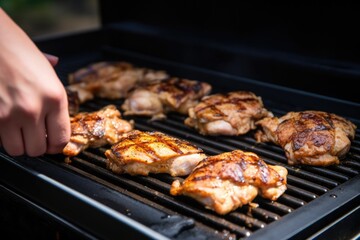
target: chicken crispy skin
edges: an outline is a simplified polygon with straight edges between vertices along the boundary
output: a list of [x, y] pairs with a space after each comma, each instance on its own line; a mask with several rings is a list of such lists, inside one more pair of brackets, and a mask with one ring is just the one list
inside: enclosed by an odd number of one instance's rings
[[283, 194], [286, 189], [287, 177], [287, 171], [284, 167], [267, 165], [264, 161], [255, 154], [250, 152], [244, 152], [240, 150], [234, 150], [234, 151], [208, 157], [199, 163], [188, 177], [182, 182], [176, 180], [172, 183], [170, 191], [171, 195], [183, 195], [191, 197], [201, 203], [207, 208], [213, 210], [219, 214], [226, 214], [244, 205], [249, 203], [256, 197], [258, 193], [263, 197], [272, 200], [276, 200]]
[[[177, 78], [171, 78], [154, 83], [142, 85], [131, 93], [122, 106], [125, 115], [155, 116], [153, 119], [164, 118], [166, 113], [171, 112], [177, 112], [183, 114], [187, 114], [189, 108], [197, 104], [202, 97], [210, 93], [212, 87], [208, 83], [185, 79]], [[147, 104], [143, 104], [150, 98], [152, 102], [156, 102], [157, 107]]]
[[66, 87], [74, 91], [78, 91], [81, 103], [92, 99], [96, 96], [97, 97], [111, 99], [116, 99], [125, 98], [130, 90], [134, 88], [138, 84], [150, 83], [160, 81], [169, 77], [165, 71], [158, 71], [150, 69], [135, 67], [131, 64], [126, 62], [97, 62], [78, 70], [73, 73], [69, 74], [68, 80], [70, 85]]
[[167, 173], [173, 176], [183, 176], [189, 174], [199, 161], [200, 161], [206, 157], [202, 150], [186, 141], [175, 138], [159, 132], [143, 132], [138, 130], [134, 130], [122, 135], [119, 142], [106, 151], [105, 154], [108, 160], [107, 167], [115, 173], [119, 174], [126, 173], [133, 175], [147, 175], [150, 173]]
[[97, 111], [93, 112], [83, 112], [79, 113], [70, 119], [71, 123], [71, 136], [70, 141], [63, 150], [63, 154], [69, 156], [75, 156], [85, 149], [89, 147], [94, 147], [92, 148], [103, 146], [107, 144], [112, 144], [117, 143], [119, 139], [121, 134], [129, 131], [133, 129], [133, 124], [125, 120], [121, 119], [121, 115], [114, 105], [109, 105]]
[[194, 107], [189, 109], [189, 116], [184, 122], [187, 126], [192, 127], [198, 130], [200, 134], [207, 135], [239, 135], [244, 134], [253, 129], [255, 129], [255, 122], [265, 117], [273, 116], [272, 113], [265, 109], [263, 105], [262, 99], [251, 92], [243, 91], [238, 91], [234, 92], [230, 92], [225, 94], [215, 94], [203, 97], [201, 101]]
[[279, 118], [275, 117], [269, 118], [265, 118], [256, 123], [261, 128], [255, 135], [258, 142], [272, 142], [281, 146], [284, 150], [289, 164], [301, 164], [319, 166], [326, 166], [334, 164], [339, 164], [341, 159], [346, 155], [350, 148], [351, 142], [354, 139], [356, 127], [353, 123], [335, 114], [318, 111], [305, 111], [301, 112], [290, 112]]

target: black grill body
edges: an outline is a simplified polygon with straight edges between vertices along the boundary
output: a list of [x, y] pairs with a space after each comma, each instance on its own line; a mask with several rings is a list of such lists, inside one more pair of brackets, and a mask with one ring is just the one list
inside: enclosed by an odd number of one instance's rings
[[[104, 152], [109, 146], [87, 150], [72, 159], [71, 164], [65, 164], [63, 155], [47, 155], [39, 158], [11, 157], [0, 151], [0, 192], [4, 215], [1, 221], [10, 227], [9, 233], [20, 238], [34, 236], [40, 239], [247, 239], [303, 239], [308, 238], [327, 239], [349, 239], [359, 234], [360, 224], [357, 220], [360, 213], [360, 134], [358, 130], [349, 152], [340, 165], [327, 167], [295, 166], [288, 165], [282, 149], [272, 144], [256, 143], [252, 132], [240, 137], [203, 136], [183, 124], [184, 116], [172, 112], [165, 121], [151, 121], [147, 118], [135, 117], [124, 117], [135, 121], [135, 128], [148, 131], [157, 130], [194, 143], [210, 155], [237, 149], [255, 152], [270, 164], [282, 165], [288, 169], [288, 190], [276, 201], [272, 202], [259, 197], [254, 200], [258, 207], [245, 206], [225, 216], [218, 215], [189, 198], [170, 196], [169, 191], [173, 178], [165, 174], [151, 175], [147, 177], [116, 175], [105, 168]], [[239, 19], [224, 28], [212, 18], [207, 18], [195, 23], [189, 20], [196, 19], [194, 11], [200, 8], [199, 2], [174, 5], [178, 12], [168, 12], [170, 7], [155, 1], [154, 5], [134, 3], [127, 3], [121, 7], [128, 9], [120, 19], [112, 12], [119, 4], [104, 0], [101, 7], [104, 27], [94, 31], [38, 40], [38, 45], [43, 51], [58, 55], [61, 59], [56, 69], [65, 86], [68, 74], [90, 63], [105, 60], [121, 60], [130, 62], [138, 66], [166, 70], [170, 75], [208, 82], [213, 85], [213, 93], [237, 90], [249, 90], [262, 97], [266, 107], [279, 117], [289, 111], [318, 110], [333, 112], [347, 118], [360, 127], [360, 106], [351, 90], [335, 94], [329, 86], [325, 87], [326, 95], [317, 94], [322, 85], [314, 80], [323, 78], [343, 79], [343, 83], [357, 78], [360, 71], [356, 64], [356, 54], [350, 56], [346, 47], [335, 51], [331, 63], [341, 63], [343, 67], [330, 66], [330, 60], [324, 62], [324, 56], [317, 52], [311, 52], [314, 56], [305, 58], [294, 51], [280, 52], [273, 41], [271, 47], [257, 48], [252, 44], [230, 44], [229, 40], [238, 38], [237, 28], [241, 25]], [[122, 100], [110, 101], [102, 99], [96, 99], [81, 106], [82, 111], [94, 111], [108, 104], [121, 105]], [[302, 86], [301, 77], [312, 80], [313, 86]], [[200, 32], [198, 26], [204, 26], [211, 22], [210, 29]], [[141, 7], [145, 15], [130, 15]], [[278, 70], [282, 71], [286, 84], [275, 78], [281, 75]], [[189, 11], [189, 19], [181, 21], [184, 12]], [[163, 12], [166, 21], [160, 21], [159, 12]], [[202, 8], [216, 12], [216, 3], [213, 7]], [[353, 63], [348, 65], [344, 61], [345, 56]], [[338, 90], [343, 91], [346, 86], [339, 86]], [[304, 51], [310, 52], [309, 47], [304, 46]], [[155, 10], [151, 14], [143, 9]], [[254, 26], [259, 26], [260, 22], [256, 21]], [[10, 231], [19, 228], [23, 231]]]

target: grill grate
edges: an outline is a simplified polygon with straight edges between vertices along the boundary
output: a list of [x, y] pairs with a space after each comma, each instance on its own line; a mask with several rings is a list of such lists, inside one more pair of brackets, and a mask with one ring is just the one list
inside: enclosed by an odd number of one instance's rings
[[[259, 207], [244, 206], [229, 214], [221, 216], [205, 208], [194, 200], [183, 196], [175, 197], [169, 194], [170, 186], [174, 178], [165, 174], [151, 175], [147, 177], [123, 175], [116, 175], [106, 169], [106, 160], [103, 154], [107, 148], [89, 149], [77, 156], [72, 158], [72, 163], [68, 165], [60, 163], [65, 167], [80, 174], [86, 175], [103, 184], [148, 205], [152, 206], [170, 214], [176, 213], [195, 220], [195, 225], [201, 225], [219, 232], [224, 232], [223, 236], [229, 237], [234, 235], [238, 238], [246, 238], [256, 231], [267, 227], [273, 222], [280, 221], [285, 216], [306, 205], [329, 191], [359, 174], [360, 166], [359, 158], [360, 146], [358, 130], [356, 134], [356, 139], [353, 143], [349, 153], [341, 165], [324, 168], [308, 166], [290, 166], [286, 164], [286, 159], [282, 149], [272, 144], [257, 143], [253, 137], [253, 131], [245, 136], [233, 137], [227, 137], [203, 136], [182, 124], [185, 117], [177, 114], [170, 114], [165, 121], [149, 121], [149, 118], [133, 117], [123, 117], [128, 120], [135, 119], [135, 129], [146, 131], [157, 130], [191, 142], [203, 149], [208, 155], [212, 155], [236, 149], [255, 152], [269, 164], [284, 166], [288, 171], [288, 190], [276, 201], [271, 201], [258, 197], [253, 201]], [[109, 101], [100, 99], [86, 103], [81, 110], [94, 111], [108, 104], [121, 105], [122, 101]], [[286, 111], [280, 111], [267, 106], [276, 115], [283, 115]]]
[[[202, 229], [211, 236], [221, 239], [250, 238], [259, 236], [266, 238], [273, 236], [278, 240], [280, 236], [285, 236], [302, 233], [304, 229], [308, 228], [311, 221], [317, 219], [325, 227], [329, 222], [319, 220], [331, 211], [332, 204], [340, 203], [343, 209], [354, 203], [358, 202], [359, 198], [346, 202], [349, 195], [341, 195], [332, 203], [324, 201], [323, 197], [335, 192], [352, 179], [358, 177], [360, 169], [360, 130], [357, 131], [349, 153], [340, 165], [325, 168], [306, 166], [288, 166], [285, 155], [282, 149], [274, 144], [262, 143], [257, 143], [253, 136], [254, 132], [238, 137], [229, 137], [203, 136], [183, 124], [185, 117], [178, 114], [169, 114], [167, 119], [163, 121], [149, 121], [149, 118], [133, 117], [123, 117], [129, 120], [134, 119], [136, 129], [147, 131], [157, 130], [182, 139], [188, 140], [204, 150], [208, 155], [212, 155], [236, 149], [254, 152], [263, 158], [268, 164], [284, 166], [288, 171], [288, 183], [286, 191], [275, 203], [257, 196], [254, 201], [259, 207], [244, 206], [224, 216], [218, 215], [212, 211], [206, 209], [194, 200], [183, 196], [174, 197], [169, 194], [170, 186], [174, 178], [165, 174], [151, 175], [147, 177], [123, 175], [117, 175], [106, 169], [106, 161], [104, 153], [109, 146], [95, 149], [88, 149], [79, 155], [72, 158], [71, 164], [65, 164], [62, 157], [57, 158], [47, 157], [48, 161], [69, 171], [86, 177], [108, 188], [171, 216], [182, 216], [193, 221], [185, 221], [182, 232], [169, 237], [177, 239], [206, 239], [202, 231], [191, 231], [196, 232], [196, 237], [189, 235], [183, 236], [192, 229]], [[229, 89], [233, 81], [241, 89], [253, 91], [258, 95], [262, 96], [266, 107], [276, 115], [280, 116], [291, 110], [309, 109], [309, 107], [328, 109], [327, 104], [340, 113], [351, 113], [352, 105], [329, 99], [324, 99], [288, 89], [275, 88], [252, 80], [238, 78], [228, 75], [149, 56], [103, 44], [98, 52], [88, 52], [69, 56], [61, 61], [58, 70], [60, 78], [66, 79], [68, 73], [93, 62], [105, 59], [125, 60], [141, 66], [157, 69], [167, 70], [171, 75], [206, 81], [213, 85], [213, 92]], [[81, 106], [81, 111], [95, 111], [108, 104], [114, 104], [120, 108], [121, 100], [111, 101], [100, 99], [88, 102]], [[303, 213], [312, 208], [314, 202], [325, 203], [328, 209], [321, 209], [319, 217], [312, 217], [310, 222]], [[126, 209], [121, 212], [151, 228], [159, 230], [137, 215], [135, 210]], [[283, 218], [300, 220], [292, 227], [287, 224], [283, 227], [278, 225], [283, 223]], [[278, 229], [280, 234], [269, 233], [269, 229]], [[115, 209], [119, 211], [119, 206], [108, 204]], [[355, 120], [359, 124], [355, 114], [350, 120]], [[302, 238], [306, 238], [312, 232], [307, 232]], [[228, 80], [230, 84], [223, 84]]]

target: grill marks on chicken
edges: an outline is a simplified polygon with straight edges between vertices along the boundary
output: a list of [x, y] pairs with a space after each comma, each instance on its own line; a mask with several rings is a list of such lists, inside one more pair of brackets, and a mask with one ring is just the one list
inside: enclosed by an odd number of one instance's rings
[[111, 99], [118, 99], [126, 97], [129, 91], [137, 85], [147, 82], [159, 81], [168, 78], [167, 72], [161, 71], [157, 71], [145, 68], [134, 67], [134, 66], [126, 62], [99, 62], [90, 65], [84, 68], [82, 68], [71, 74], [69, 76], [68, 80], [70, 85], [67, 86], [68, 89], [78, 92], [81, 103], [92, 99], [96, 97]]
[[175, 138], [159, 132], [142, 132], [138, 130], [133, 130], [121, 136], [118, 143], [114, 145], [110, 149], [105, 152], [108, 162], [107, 167], [117, 174], [126, 173], [133, 175], [147, 175], [150, 173], [168, 173], [172, 176], [181, 176], [188, 175], [197, 164], [199, 162], [206, 157], [202, 150], [186, 141]]
[[[170, 78], [156, 83], [144, 84], [130, 93], [128, 98], [127, 98], [122, 106], [125, 115], [131, 115], [154, 116], [153, 119], [165, 118], [165, 113], [173, 111], [186, 115], [189, 108], [197, 104], [202, 97], [210, 93], [212, 86], [206, 83], [192, 80], [177, 78]], [[154, 104], [149, 104], [150, 101]]]
[[88, 113], [89, 112], [83, 112], [79, 113], [70, 119], [71, 123], [71, 136], [70, 141], [63, 150], [63, 154], [67, 156], [75, 156], [85, 149], [89, 147], [94, 147], [92, 148], [103, 146], [107, 144], [113, 144], [119, 141], [121, 134], [129, 131], [133, 129], [133, 124], [125, 120], [121, 119], [121, 115], [114, 105], [109, 105], [97, 111]]
[[171, 77], [165, 72], [144, 68], [135, 67], [127, 62], [98, 62], [81, 69], [69, 75], [69, 84], [66, 88], [70, 91], [77, 92], [81, 104], [96, 97], [111, 99], [118, 99], [127, 98], [121, 108], [125, 111], [124, 115], [130, 115], [151, 116], [153, 120], [166, 118], [166, 113], [172, 111], [178, 112], [182, 114], [187, 114], [189, 108], [197, 104], [200, 99], [211, 92], [211, 86], [207, 83], [190, 80]]
[[189, 117], [185, 120], [185, 124], [190, 127], [193, 127], [198, 130], [200, 134], [207, 135], [239, 135], [244, 134], [253, 129], [255, 129], [255, 122], [265, 117], [273, 116], [272, 113], [266, 110], [263, 105], [262, 99], [251, 92], [241, 91], [236, 91], [223, 94], [216, 94], [203, 97], [203, 99], [196, 106], [189, 109]]
[[256, 197], [258, 193], [263, 197], [272, 200], [276, 200], [286, 191], [287, 171], [284, 167], [267, 165], [264, 161], [255, 154], [250, 152], [244, 152], [240, 150], [234, 150], [234, 151], [208, 157], [200, 162], [192, 172], [182, 183], [176, 179], [172, 184], [170, 192], [173, 195], [183, 195], [191, 197], [203, 204], [207, 208], [213, 210], [219, 214], [226, 214], [241, 206], [249, 203]]
[[275, 117], [262, 119], [256, 124], [263, 128], [254, 135], [259, 142], [272, 142], [281, 146], [285, 151], [289, 164], [302, 164], [320, 166], [326, 166], [339, 163], [341, 158], [343, 158], [350, 149], [351, 141], [354, 139], [356, 127], [353, 123], [335, 114], [318, 111], [304, 111], [302, 112], [290, 112], [279, 118]]

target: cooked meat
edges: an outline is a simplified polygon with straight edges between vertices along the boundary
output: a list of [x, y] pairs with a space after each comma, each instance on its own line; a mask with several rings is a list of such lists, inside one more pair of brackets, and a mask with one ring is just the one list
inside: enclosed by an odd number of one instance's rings
[[104, 153], [108, 159], [108, 168], [117, 174], [126, 173], [133, 175], [147, 175], [150, 173], [168, 173], [173, 176], [181, 176], [189, 174], [199, 161], [200, 161], [206, 157], [202, 150], [186, 141], [175, 138], [159, 132], [143, 132], [136, 130], [123, 134], [120, 138], [120, 141]]
[[121, 108], [125, 111], [123, 115], [131, 115], [152, 116], [152, 120], [161, 119], [166, 117], [163, 112], [164, 112], [162, 103], [158, 95], [145, 89], [137, 89], [129, 94], [128, 98], [124, 102]]
[[239, 135], [244, 134], [253, 129], [255, 129], [255, 122], [265, 117], [273, 116], [272, 113], [266, 110], [263, 105], [262, 99], [251, 92], [241, 91], [234, 92], [230, 92], [225, 94], [216, 94], [203, 97], [201, 101], [195, 106], [189, 109], [189, 117], [185, 120], [185, 124], [198, 130], [202, 135]]
[[119, 141], [121, 134], [129, 131], [133, 129], [133, 124], [125, 120], [121, 119], [121, 115], [114, 105], [109, 105], [97, 111], [88, 113], [89, 112], [83, 112], [79, 113], [71, 118], [71, 136], [70, 141], [63, 150], [63, 154], [70, 156], [74, 156], [78, 154], [85, 149], [89, 147], [99, 147], [108, 144], [113, 144]]
[[174, 78], [169, 79], [155, 84], [148, 85], [145, 89], [151, 90], [150, 91], [159, 95], [164, 107], [166, 112], [171, 111], [175, 111], [183, 114], [187, 114], [189, 108], [195, 105], [199, 99], [211, 92], [211, 87], [208, 83], [191, 80], [186, 79]]
[[126, 97], [128, 93], [136, 84], [140, 77], [140, 73], [136, 70], [132, 69], [127, 69], [129, 70], [124, 70], [120, 72], [117, 78], [106, 81], [100, 84], [99, 85], [99, 86], [94, 92], [97, 97], [111, 99], [120, 99]]
[[126, 62], [97, 62], [99, 63], [92, 64], [69, 75], [69, 87], [73, 90], [82, 91], [79, 93], [81, 102], [91, 99], [95, 96], [102, 98], [113, 99], [118, 99], [126, 97], [129, 91], [137, 85], [135, 84], [142, 84], [148, 82], [155, 82], [169, 77], [164, 71], [157, 71], [149, 69], [136, 67]]
[[[160, 112], [165, 113], [172, 111], [178, 112], [182, 114], [187, 114], [188, 109], [198, 103], [199, 98], [200, 99], [211, 91], [211, 86], [207, 83], [184, 79], [176, 78], [169, 78], [169, 79], [150, 84], [143, 84], [141, 88], [136, 89], [126, 100], [122, 106], [125, 115], [132, 115], [153, 116], [154, 112], [158, 115]], [[146, 109], [144, 103], [149, 95], [152, 95], [153, 102], [161, 102], [163, 108], [159, 107], [154, 111], [154, 107], [147, 103]], [[154, 100], [157, 96], [158, 100]], [[137, 107], [141, 105], [141, 108]], [[147, 91], [150, 93], [145, 93]]]
[[68, 107], [69, 115], [72, 116], [79, 112], [79, 108], [80, 102], [78, 94], [78, 92], [74, 91], [69, 90], [71, 89], [66, 89], [67, 96], [68, 102]]
[[138, 83], [138, 85], [145, 84], [151, 84], [155, 83], [160, 82], [169, 78], [169, 76], [165, 71], [149, 69], [150, 68], [140, 68], [137, 70], [141, 73], [140, 76]]
[[275, 117], [262, 119], [256, 124], [263, 128], [257, 132], [255, 136], [258, 142], [266, 142], [270, 141], [281, 146], [285, 151], [289, 164], [303, 164], [319, 166], [325, 166], [340, 163], [339, 159], [343, 158], [349, 150], [352, 140], [354, 139], [356, 127], [353, 123], [335, 114], [318, 111], [305, 111], [301, 112], [290, 112], [279, 118]]
[[88, 91], [86, 83], [79, 83], [75, 84], [66, 86], [66, 89], [67, 91], [76, 92], [78, 96], [80, 104], [93, 99], [94, 98], [94, 94], [89, 90]]
[[69, 84], [86, 83], [91, 83], [96, 82], [103, 79], [116, 78], [118, 74], [119, 70], [119, 68], [122, 69], [126, 68], [127, 69], [132, 68], [132, 65], [124, 62], [99, 62], [95, 63], [92, 63], [85, 67], [78, 70], [73, 73], [69, 74], [68, 79]]
[[264, 161], [255, 154], [250, 152], [244, 152], [240, 150], [234, 150], [234, 151], [208, 157], [200, 162], [186, 179], [182, 183], [176, 179], [172, 184], [170, 191], [171, 195], [183, 195], [191, 197], [203, 204], [207, 208], [213, 210], [219, 214], [226, 214], [241, 206], [249, 203], [256, 197], [258, 193], [263, 197], [272, 200], [276, 200], [286, 191], [287, 171], [284, 167], [267, 165]]

